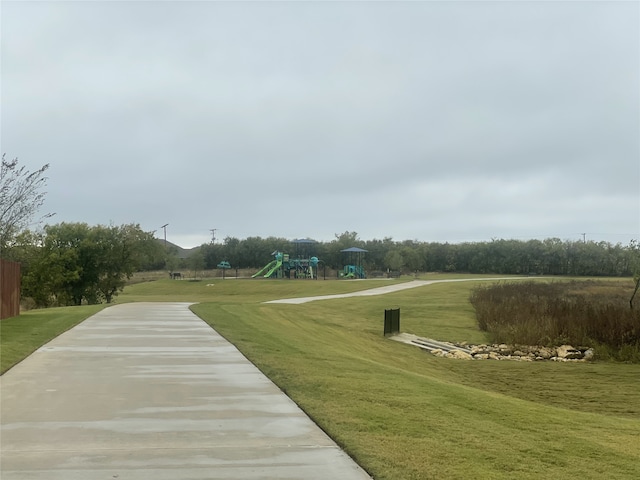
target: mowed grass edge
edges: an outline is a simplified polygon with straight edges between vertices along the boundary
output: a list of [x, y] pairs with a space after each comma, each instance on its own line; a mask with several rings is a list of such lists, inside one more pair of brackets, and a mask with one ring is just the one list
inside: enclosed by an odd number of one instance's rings
[[473, 284], [438, 284], [379, 297], [333, 300], [297, 305], [227, 304], [223, 301], [194, 305], [191, 309], [227, 338], [298, 404], [354, 458], [377, 479], [468, 478], [471, 471], [476, 478], [537, 478], [550, 475], [571, 478], [597, 478], [605, 474], [613, 478], [638, 478], [640, 474], [640, 447], [636, 446], [640, 433], [640, 370], [638, 366], [606, 363], [578, 364], [459, 361], [437, 358], [420, 350], [382, 338], [383, 308], [400, 306], [402, 330], [443, 340], [483, 341], [484, 335], [477, 329], [468, 296]]
[[[382, 338], [382, 309], [399, 305], [402, 310], [402, 330], [443, 340], [483, 341], [484, 337], [475, 324], [473, 311], [467, 301], [471, 284], [434, 285], [385, 296], [317, 302], [303, 305], [261, 305], [262, 301], [285, 297], [340, 293], [385, 285], [387, 281], [364, 282], [280, 281], [222, 281], [218, 279], [199, 282], [161, 281], [128, 287], [117, 301], [176, 301], [207, 302], [193, 308], [265, 372], [366, 469], [379, 479], [442, 478], [506, 478], [515, 475], [528, 479], [554, 473], [566, 477], [596, 478], [605, 474], [611, 478], [638, 478], [639, 375], [638, 366], [602, 363], [574, 365], [483, 362], [460, 362], [435, 358], [419, 350]], [[67, 316], [64, 308], [48, 314]], [[87, 307], [72, 307], [78, 312]]]
[[107, 305], [91, 305], [84, 306], [65, 307], [33, 310], [25, 312], [18, 316], [0, 321], [0, 375], [4, 373], [43, 345], [80, 323], [85, 319], [103, 309]]

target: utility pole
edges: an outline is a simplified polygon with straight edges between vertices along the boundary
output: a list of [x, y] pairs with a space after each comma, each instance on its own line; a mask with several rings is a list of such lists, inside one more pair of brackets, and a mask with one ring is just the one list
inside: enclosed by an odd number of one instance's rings
[[218, 230], [214, 228], [210, 230], [212, 234], [212, 239], [211, 243], [214, 244], [215, 242], [215, 232]]
[[165, 251], [167, 248], [166, 229], [166, 228], [168, 225], [168, 223], [160, 227], [161, 228], [164, 230], [164, 239]]
[[583, 243], [586, 243], [586, 233], [582, 233], [581, 235], [583, 236]]

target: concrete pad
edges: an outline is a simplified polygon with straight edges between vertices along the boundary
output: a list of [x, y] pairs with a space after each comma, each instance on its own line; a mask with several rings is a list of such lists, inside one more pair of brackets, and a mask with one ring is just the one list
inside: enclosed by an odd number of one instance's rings
[[4, 480], [76, 480], [113, 479], [142, 480], [260, 479], [328, 479], [363, 480], [371, 478], [349, 457], [283, 393], [235, 348], [190, 311], [186, 303], [139, 303], [111, 306], [41, 348], [1, 377], [1, 452], [0, 477]]

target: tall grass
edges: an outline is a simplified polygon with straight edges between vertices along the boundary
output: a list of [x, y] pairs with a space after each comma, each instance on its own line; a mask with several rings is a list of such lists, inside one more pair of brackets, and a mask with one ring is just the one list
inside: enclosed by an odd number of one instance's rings
[[626, 285], [620, 282], [588, 281], [550, 282], [499, 283], [475, 288], [470, 297], [480, 329], [489, 333], [491, 340], [496, 343], [504, 343], [555, 346], [565, 344], [594, 347], [598, 357], [626, 361], [640, 362], [640, 309], [630, 309], [628, 300], [632, 292], [632, 284]]

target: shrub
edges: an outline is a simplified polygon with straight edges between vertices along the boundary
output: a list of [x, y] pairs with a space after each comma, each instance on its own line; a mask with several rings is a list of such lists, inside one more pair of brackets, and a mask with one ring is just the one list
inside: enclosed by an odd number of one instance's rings
[[504, 283], [478, 287], [472, 291], [470, 300], [475, 309], [477, 319], [480, 329], [489, 333], [493, 343], [504, 343], [555, 346], [563, 344], [594, 347], [599, 358], [609, 358], [625, 361], [640, 361], [640, 308], [630, 309], [628, 301], [634, 286], [617, 282], [573, 281], [569, 282], [545, 282]]

